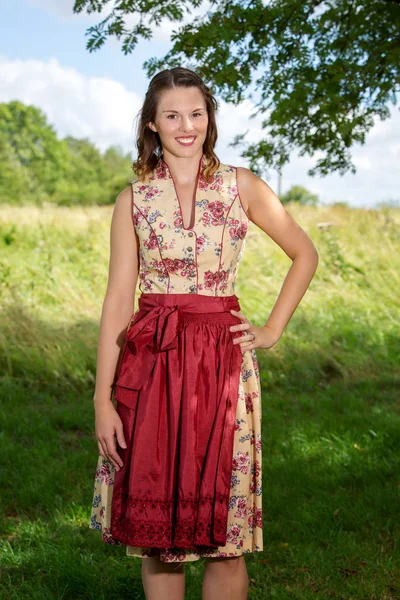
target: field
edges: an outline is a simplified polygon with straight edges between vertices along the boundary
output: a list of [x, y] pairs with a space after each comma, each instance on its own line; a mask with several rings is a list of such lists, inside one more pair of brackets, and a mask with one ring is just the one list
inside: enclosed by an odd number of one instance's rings
[[[250, 600], [327, 600], [389, 600], [400, 598], [399, 505], [400, 481], [400, 422], [399, 385], [400, 327], [399, 300], [400, 278], [399, 209], [363, 210], [341, 206], [307, 207], [289, 205], [288, 210], [313, 239], [321, 260], [312, 283], [277, 345], [269, 350], [257, 350], [263, 389], [263, 520], [264, 552], [246, 556], [250, 582]], [[68, 208], [47, 206], [43, 208], [2, 206], [0, 210], [0, 314], [1, 408], [0, 454], [2, 478], [0, 597], [9, 600], [123, 600], [144, 598], [140, 575], [140, 560], [126, 557], [124, 547], [107, 546], [88, 526], [97, 448], [94, 432], [93, 398], [98, 327], [107, 279], [111, 207]], [[235, 287], [243, 310], [255, 325], [264, 325], [291, 262], [284, 252], [252, 223]], [[187, 565], [187, 599], [200, 600], [203, 562]]]

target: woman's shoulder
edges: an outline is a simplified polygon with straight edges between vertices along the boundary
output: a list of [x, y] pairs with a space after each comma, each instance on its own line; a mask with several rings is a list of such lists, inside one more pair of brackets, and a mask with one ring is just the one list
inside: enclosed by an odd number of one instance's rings
[[238, 184], [242, 187], [250, 187], [258, 182], [260, 179], [254, 172], [247, 168], [242, 166], [237, 166], [236, 169]]
[[115, 208], [118, 212], [120, 211], [124, 211], [128, 206], [130, 209], [132, 202], [132, 187], [130, 184], [129, 186], [123, 189], [117, 196], [115, 202]]

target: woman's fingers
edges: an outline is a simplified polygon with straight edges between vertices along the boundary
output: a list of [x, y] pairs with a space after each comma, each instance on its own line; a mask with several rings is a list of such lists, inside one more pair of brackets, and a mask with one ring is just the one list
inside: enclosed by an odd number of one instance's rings
[[117, 471], [123, 466], [123, 462], [116, 449], [114, 437], [103, 440], [103, 443], [105, 443], [106, 447], [107, 458], [115, 467]]
[[[102, 440], [98, 440], [98, 445], [99, 455], [103, 456], [103, 457], [114, 465], [117, 471], [119, 470], [119, 466], [113, 458], [113, 454], [108, 451], [106, 443], [101, 441]], [[122, 460], [121, 462], [121, 466], [123, 465]], [[121, 460], [120, 457], [118, 456], [119, 460]]]
[[236, 313], [237, 316], [242, 319], [243, 322], [239, 324], [230, 326], [230, 328], [229, 328], [231, 332], [241, 331], [245, 331], [249, 329], [250, 326], [251, 328], [251, 324], [247, 318], [243, 313], [231, 309], [231, 313], [232, 312]]
[[101, 440], [96, 440], [98, 441], [98, 445], [99, 455], [104, 456], [102, 457], [107, 458], [105, 449], [102, 445], [100, 441]]
[[249, 322], [245, 322], [247, 323], [243, 323], [236, 325], [234, 325], [230, 326], [230, 330], [233, 331], [241, 331], [246, 330], [251, 326]]

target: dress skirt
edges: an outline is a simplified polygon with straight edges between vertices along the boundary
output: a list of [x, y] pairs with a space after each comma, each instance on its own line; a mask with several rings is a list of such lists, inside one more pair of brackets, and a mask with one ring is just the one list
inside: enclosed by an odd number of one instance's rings
[[201, 557], [224, 557], [262, 550], [261, 415], [261, 398], [258, 365], [255, 350], [244, 351], [232, 341], [243, 333], [230, 331], [230, 326], [242, 323], [229, 309], [241, 310], [237, 295], [217, 297], [195, 294], [172, 294], [142, 293], [139, 299], [139, 309], [132, 317], [127, 329], [113, 395], [122, 424], [127, 448], [116, 447], [124, 465], [118, 472], [104, 456], [99, 456], [95, 476], [90, 528], [101, 530], [103, 542], [125, 546], [127, 555], [143, 558], [156, 555], [165, 562], [181, 562], [197, 560]]

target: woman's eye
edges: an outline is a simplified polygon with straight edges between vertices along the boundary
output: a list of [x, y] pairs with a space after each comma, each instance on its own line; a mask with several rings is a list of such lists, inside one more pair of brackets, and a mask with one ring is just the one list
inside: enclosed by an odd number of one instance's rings
[[[196, 113], [194, 113], [193, 116], [197, 115], [202, 116], [202, 114], [198, 112]], [[174, 117], [177, 115], [171, 115], [173, 114], [169, 115], [168, 114], [167, 119], [169, 119], [170, 117]]]

